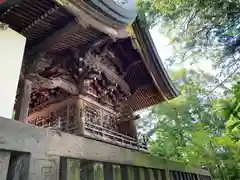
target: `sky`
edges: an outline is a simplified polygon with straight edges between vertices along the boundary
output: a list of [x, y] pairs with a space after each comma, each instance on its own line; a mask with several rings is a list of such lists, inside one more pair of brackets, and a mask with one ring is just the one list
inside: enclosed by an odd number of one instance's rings
[[[164, 61], [171, 56], [172, 56], [173, 50], [170, 44], [170, 40], [165, 36], [161, 34], [159, 30], [159, 26], [156, 26], [151, 29], [150, 28], [150, 33], [153, 39], [155, 45], [160, 57], [164, 64]], [[212, 64], [210, 61], [204, 60], [199, 61], [199, 63], [193, 65], [195, 66], [189, 65], [191, 64], [187, 62], [183, 64], [183, 67], [188, 69], [192, 69], [197, 70], [195, 71], [201, 70], [205, 72], [210, 74], [215, 75], [218, 73], [213, 70]], [[174, 67], [177, 68], [182, 68], [180, 67]], [[166, 64], [165, 67], [166, 69]]]

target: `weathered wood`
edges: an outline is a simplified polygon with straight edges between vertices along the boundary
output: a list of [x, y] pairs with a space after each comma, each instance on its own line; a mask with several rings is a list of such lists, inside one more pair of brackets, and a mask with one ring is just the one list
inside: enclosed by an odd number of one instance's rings
[[144, 179], [147, 180], [152, 180], [150, 178], [149, 169], [145, 168], [143, 169], [144, 173]]
[[33, 88], [36, 89], [42, 88], [53, 89], [57, 87], [59, 87], [64, 90], [73, 95], [77, 95], [78, 93], [78, 91], [77, 86], [67, 81], [60, 78], [47, 79], [43, 77], [39, 76], [34, 76], [35, 80], [33, 84]]
[[112, 114], [114, 114], [116, 116], [119, 114], [117, 113], [111, 109], [106, 106], [104, 106], [97, 102], [86, 96], [84, 96], [80, 94], [79, 97], [81, 99], [94, 105], [98, 107], [99, 107], [99, 108], [111, 113]]
[[140, 176], [139, 180], [145, 180], [144, 168], [139, 168], [139, 176]]
[[68, 164], [67, 163], [68, 159], [64, 157], [60, 158], [60, 167], [59, 176], [59, 180], [67, 180], [67, 174], [68, 176], [67, 172], [68, 168]]
[[114, 179], [113, 176], [113, 168], [112, 164], [108, 163], [104, 163], [103, 165], [104, 171], [104, 180], [113, 180]]
[[155, 179], [154, 174], [152, 169], [148, 169], [149, 173], [149, 176], [150, 180], [156, 180], [158, 179]]
[[121, 179], [124, 180], [130, 180], [129, 177], [128, 171], [128, 167], [125, 165], [120, 165], [121, 171]]
[[80, 160], [76, 159], [68, 159], [67, 164], [67, 180], [78, 180], [82, 179], [80, 177]]
[[134, 180], [142, 180], [140, 178], [140, 174], [139, 167], [133, 167], [134, 175]]
[[135, 180], [134, 175], [134, 170], [132, 166], [129, 166], [127, 167], [128, 171], [128, 180]]
[[28, 118], [28, 113], [30, 101], [31, 100], [30, 97], [32, 89], [32, 82], [30, 80], [26, 79], [24, 80], [23, 81], [23, 85], [24, 86], [20, 87], [20, 98], [18, 103], [16, 107], [15, 119], [16, 119], [22, 122], [27, 123], [28, 123], [27, 116]]
[[118, 118], [117, 124], [120, 124], [124, 122], [137, 120], [138, 119], [140, 118], [140, 115], [132, 115], [134, 116], [122, 117]]
[[30, 121], [33, 120], [37, 119], [38, 117], [45, 116], [50, 116], [51, 114], [51, 112], [55, 111], [60, 108], [64, 106], [65, 104], [76, 103], [77, 99], [77, 97], [75, 96], [71, 96], [73, 97], [60, 101], [62, 102], [59, 102], [51, 104], [48, 105], [47, 108], [45, 108], [40, 111], [34, 112], [29, 115], [28, 118]]
[[118, 84], [125, 93], [128, 94], [130, 93], [130, 89], [127, 83], [111, 70], [102, 63], [101, 62], [99, 59], [99, 57], [95, 57], [89, 52], [86, 54], [85, 61], [90, 67], [92, 66], [94, 68], [99, 69], [112, 81], [114, 82], [112, 83]]
[[94, 179], [92, 180], [104, 180], [104, 173], [103, 164], [101, 163], [94, 163]]
[[0, 151], [0, 179], [3, 180], [7, 180], [8, 169], [10, 160], [10, 154], [11, 156], [10, 152]]
[[68, 34], [70, 34], [75, 30], [77, 23], [75, 20], [73, 20], [70, 22], [62, 28], [53, 34], [49, 37], [47, 38], [41, 43], [33, 47], [29, 50], [29, 52], [28, 57], [29, 55], [30, 54], [45, 52], [50, 51], [52, 47], [61, 41], [63, 37], [64, 37]]
[[121, 169], [119, 165], [113, 165], [113, 180], [122, 180], [121, 173]]

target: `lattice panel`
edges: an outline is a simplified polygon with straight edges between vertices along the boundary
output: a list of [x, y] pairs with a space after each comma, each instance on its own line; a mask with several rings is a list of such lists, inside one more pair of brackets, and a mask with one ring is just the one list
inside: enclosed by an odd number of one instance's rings
[[34, 125], [46, 128], [51, 128], [63, 131], [64, 132], [70, 133], [74, 133], [79, 127], [79, 123], [77, 119], [76, 118], [76, 104], [74, 103], [66, 103], [61, 106], [56, 108], [49, 113], [49, 112], [44, 114], [40, 116], [38, 116], [33, 120], [29, 122]]
[[91, 103], [84, 102], [83, 112], [85, 117], [85, 121], [88, 122], [90, 122], [94, 124], [101, 125], [101, 113], [100, 108], [96, 106], [91, 104]]
[[79, 124], [76, 118], [76, 106], [75, 104], [71, 104], [69, 105], [68, 106], [68, 131], [74, 133], [74, 132], [77, 128], [78, 130]]
[[103, 127], [106, 128], [117, 131], [116, 121], [116, 117], [110, 113], [106, 111], [102, 111], [103, 123]]

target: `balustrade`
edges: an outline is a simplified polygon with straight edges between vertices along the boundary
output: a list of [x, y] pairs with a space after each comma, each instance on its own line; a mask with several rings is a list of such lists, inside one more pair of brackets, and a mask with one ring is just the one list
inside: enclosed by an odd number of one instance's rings
[[[101, 106], [95, 102], [88, 100], [90, 99], [84, 98], [86, 99], [71, 100], [67, 100], [64, 102], [52, 105], [51, 107], [42, 111], [36, 113], [36, 115], [31, 115], [30, 123], [45, 128], [55, 129], [63, 132], [72, 134], [77, 135], [81, 135], [85, 136], [89, 138], [96, 139], [100, 141], [104, 141], [113, 144], [124, 147], [146, 151], [147, 148], [145, 144], [138, 142], [136, 138], [132, 137], [127, 134], [119, 133], [117, 125], [117, 113], [107, 107]], [[79, 102], [80, 106], [77, 105]]]
[[84, 131], [84, 135], [91, 138], [98, 139], [104, 141], [106, 141], [113, 144], [122, 146], [130, 148], [142, 150], [146, 151], [147, 150], [147, 146], [143, 143], [139, 142], [134, 138], [114, 131], [110, 129], [105, 128], [99, 125], [94, 124], [89, 122], [85, 122]]

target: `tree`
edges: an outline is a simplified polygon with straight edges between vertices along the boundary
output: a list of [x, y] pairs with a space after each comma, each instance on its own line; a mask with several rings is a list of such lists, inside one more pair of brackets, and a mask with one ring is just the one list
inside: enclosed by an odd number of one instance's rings
[[[229, 116], [225, 116], [221, 108], [226, 106], [220, 106], [219, 103], [224, 101], [225, 102], [233, 102], [234, 97], [233, 92], [239, 92], [235, 89], [239, 86], [233, 86], [233, 91], [228, 91], [224, 98], [214, 94], [209, 94], [212, 90], [207, 90], [201, 87], [201, 83], [192, 79], [194, 76], [194, 72], [182, 69], [174, 73], [175, 82], [177, 82], [181, 91], [181, 95], [173, 100], [157, 105], [152, 108], [148, 119], [141, 119], [150, 123], [152, 118], [156, 122], [154, 127], [151, 125], [148, 132], [146, 132], [146, 123], [145, 126], [145, 131], [148, 136], [152, 135], [149, 141], [149, 149], [151, 153], [165, 158], [171, 160], [188, 163], [198, 166], [207, 166], [215, 179], [228, 180], [234, 180], [239, 179], [240, 175], [240, 160], [239, 156], [240, 152], [240, 143], [234, 138], [236, 134], [233, 132], [228, 130], [228, 126], [224, 126], [230, 122]], [[226, 108], [226, 112], [228, 112], [230, 108]]]
[[213, 61], [214, 68], [220, 68], [221, 70], [218, 76], [227, 75], [238, 70], [239, 64], [240, 37], [239, 34], [240, 27], [239, 25], [240, 21], [239, 17], [240, 13], [239, 9], [240, 5], [240, 1], [224, 0], [191, 0], [193, 1], [185, 0], [138, 0], [138, 4], [140, 17], [148, 22], [149, 26], [159, 25], [161, 32], [171, 39], [171, 43], [175, 51], [171, 62], [178, 62], [187, 61], [193, 63], [205, 60]]

